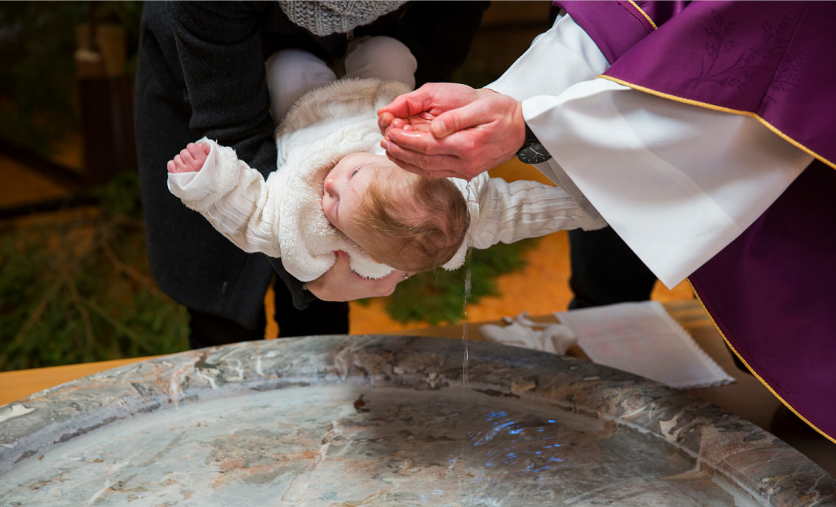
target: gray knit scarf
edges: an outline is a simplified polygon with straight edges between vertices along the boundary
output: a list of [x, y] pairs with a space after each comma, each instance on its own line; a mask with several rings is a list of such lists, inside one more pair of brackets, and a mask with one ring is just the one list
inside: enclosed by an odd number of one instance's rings
[[299, 26], [318, 36], [325, 36], [335, 33], [346, 33], [358, 26], [366, 25], [378, 18], [399, 8], [407, 0], [308, 0], [288, 1], [278, 1], [281, 8], [290, 21]]

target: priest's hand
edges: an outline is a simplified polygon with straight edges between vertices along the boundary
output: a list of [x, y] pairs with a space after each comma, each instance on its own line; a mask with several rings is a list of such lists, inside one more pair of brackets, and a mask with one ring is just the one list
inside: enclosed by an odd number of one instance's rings
[[378, 279], [369, 279], [361, 276], [349, 268], [349, 256], [345, 252], [339, 251], [335, 253], [337, 258], [331, 269], [317, 279], [307, 283], [305, 288], [322, 301], [348, 301], [372, 297], [379, 297], [391, 295], [399, 282], [406, 280], [412, 274], [399, 270], [395, 270], [385, 277]]
[[378, 112], [378, 123], [384, 136], [381, 146], [386, 149], [388, 158], [404, 169], [430, 177], [457, 177], [469, 180], [481, 173], [513, 157], [525, 141], [525, 126], [520, 102], [487, 89], [475, 90], [464, 85], [445, 83], [426, 84], [418, 90], [401, 96]]
[[445, 112], [462, 107], [488, 94], [495, 94], [489, 90], [476, 90], [466, 85], [451, 83], [427, 83], [417, 90], [398, 97], [388, 105], [378, 110], [378, 125], [383, 136], [394, 119], [406, 119], [420, 115], [425, 114], [431, 119]]

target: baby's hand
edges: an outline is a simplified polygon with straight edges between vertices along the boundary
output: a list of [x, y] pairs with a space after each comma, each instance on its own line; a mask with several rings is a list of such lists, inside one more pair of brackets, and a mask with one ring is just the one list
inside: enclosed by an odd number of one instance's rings
[[189, 143], [186, 149], [183, 150], [170, 161], [167, 164], [168, 173], [198, 172], [202, 167], [210, 151], [210, 147], [202, 144]]

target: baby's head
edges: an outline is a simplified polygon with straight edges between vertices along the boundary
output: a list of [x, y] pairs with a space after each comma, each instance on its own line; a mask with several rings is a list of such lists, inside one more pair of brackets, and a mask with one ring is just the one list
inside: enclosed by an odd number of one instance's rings
[[443, 265], [451, 259], [459, 249], [469, 225], [469, 217], [464, 197], [452, 182], [446, 179], [431, 179], [404, 171], [385, 157], [368, 153], [355, 153], [342, 158], [325, 178], [322, 207], [330, 223], [359, 245], [373, 258], [390, 266], [404, 271], [417, 272], [431, 270]]

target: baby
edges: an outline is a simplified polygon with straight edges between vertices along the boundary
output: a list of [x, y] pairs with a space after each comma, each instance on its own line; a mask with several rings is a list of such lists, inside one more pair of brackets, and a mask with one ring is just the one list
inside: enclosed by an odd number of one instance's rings
[[[402, 170], [383, 156], [365, 152], [358, 152], [342, 157], [324, 178], [321, 207], [325, 217], [332, 226], [358, 245], [374, 262], [409, 272], [418, 272], [432, 270], [447, 263], [460, 248], [470, 223], [465, 200], [458, 188], [450, 180], [425, 178]], [[202, 169], [211, 151], [211, 145], [191, 143], [167, 165], [170, 173], [198, 172]]]
[[352, 270], [371, 279], [385, 276], [394, 268], [412, 273], [438, 268], [455, 269], [463, 263], [467, 247], [486, 248], [500, 241], [509, 242], [574, 227], [597, 228], [606, 224], [591, 221], [564, 190], [525, 180], [510, 184], [483, 174], [469, 183], [456, 178], [431, 179], [403, 171], [387, 159], [379, 145], [382, 138], [377, 126], [377, 110], [414, 87], [415, 59], [404, 45], [391, 38], [375, 37], [361, 43], [345, 58], [346, 76], [339, 80], [321, 60], [306, 52], [285, 49], [266, 61], [272, 116], [283, 119], [276, 131], [278, 153], [277, 168], [265, 181], [261, 174], [236, 158], [233, 150], [206, 139], [191, 144], [168, 164], [170, 190], [189, 207], [202, 213], [217, 230], [244, 250], [280, 257], [287, 271], [303, 282], [317, 279], [335, 263], [334, 251], [348, 252]]

